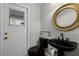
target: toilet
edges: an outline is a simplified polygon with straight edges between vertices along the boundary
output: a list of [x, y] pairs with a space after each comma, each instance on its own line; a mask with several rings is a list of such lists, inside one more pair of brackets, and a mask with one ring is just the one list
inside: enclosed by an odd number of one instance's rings
[[45, 52], [44, 48], [47, 48], [48, 46], [47, 40], [49, 39], [41, 37], [39, 39], [39, 44], [36, 46], [32, 46], [34, 47], [29, 48], [28, 53], [29, 56], [45, 56]]

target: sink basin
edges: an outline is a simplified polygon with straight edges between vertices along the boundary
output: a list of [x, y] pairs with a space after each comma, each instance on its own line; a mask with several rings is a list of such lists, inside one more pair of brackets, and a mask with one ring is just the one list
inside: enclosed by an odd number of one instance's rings
[[64, 51], [74, 51], [72, 50], [76, 49], [77, 45], [77, 43], [75, 42], [63, 40], [51, 39], [52, 40], [48, 40], [48, 43], [54, 47], [58, 49], [62, 49]]

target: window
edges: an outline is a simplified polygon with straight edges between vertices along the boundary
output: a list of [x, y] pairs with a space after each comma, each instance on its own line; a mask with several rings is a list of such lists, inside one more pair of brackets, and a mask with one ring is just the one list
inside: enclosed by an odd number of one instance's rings
[[10, 23], [9, 21], [10, 25], [24, 25], [24, 13], [25, 12], [12, 9], [9, 9], [9, 17]]

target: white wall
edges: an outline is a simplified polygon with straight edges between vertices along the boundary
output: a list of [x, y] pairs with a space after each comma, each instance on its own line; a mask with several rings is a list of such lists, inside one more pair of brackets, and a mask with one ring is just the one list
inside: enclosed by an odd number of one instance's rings
[[40, 27], [40, 4], [38, 3], [39, 4], [33, 3], [26, 3], [28, 4], [23, 4], [21, 5], [26, 5], [26, 6], [28, 9], [28, 48], [32, 47], [33, 46], [37, 45], [37, 41], [39, 37]]
[[[54, 38], [60, 35], [61, 31], [60, 31], [56, 29], [52, 26], [52, 18], [53, 14], [56, 10], [58, 8], [62, 5], [64, 4], [60, 3], [56, 3], [50, 4], [52, 3], [45, 3], [47, 4], [42, 4], [41, 7], [41, 30], [46, 31], [51, 31], [51, 38]], [[79, 43], [79, 27], [74, 30], [67, 32], [63, 32], [65, 37], [65, 38], [69, 37], [71, 41], [75, 41], [75, 42]], [[79, 45], [78, 48], [74, 51], [70, 52], [66, 52], [66, 55], [79, 55], [78, 49], [79, 51]], [[43, 36], [48, 37], [46, 35]]]
[[[1, 38], [0, 40], [0, 56], [1, 54]], [[1, 3], [0, 5], [0, 16], [1, 14]], [[1, 37], [1, 29], [0, 30], [0, 39]], [[1, 15], [0, 17], [0, 24], [1, 22]], [[1, 24], [0, 27], [1, 28]]]
[[30, 42], [29, 40], [29, 47], [35, 46], [37, 43], [38, 37], [39, 39], [40, 26], [40, 6], [38, 4], [37, 6], [33, 6], [29, 8], [29, 33], [30, 31], [29, 36], [30, 34], [29, 38]]

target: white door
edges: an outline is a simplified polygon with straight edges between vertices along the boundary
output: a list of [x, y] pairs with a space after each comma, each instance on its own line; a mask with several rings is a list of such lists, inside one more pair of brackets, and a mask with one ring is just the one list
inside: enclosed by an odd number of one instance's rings
[[[4, 13], [3, 20], [3, 55], [8, 56], [23, 56], [27, 55], [27, 12], [28, 14], [27, 8], [21, 6], [17, 4], [4, 4], [4, 7], [3, 12], [4, 10], [3, 15]], [[17, 18], [18, 19], [18, 17], [24, 17], [22, 18], [24, 19], [20, 18], [22, 19], [19, 18], [20, 20], [24, 21], [24, 24], [23, 22], [21, 26], [20, 21], [17, 20], [15, 21], [12, 20], [11, 17], [14, 17], [15, 20]], [[11, 14], [12, 13], [14, 14]]]

